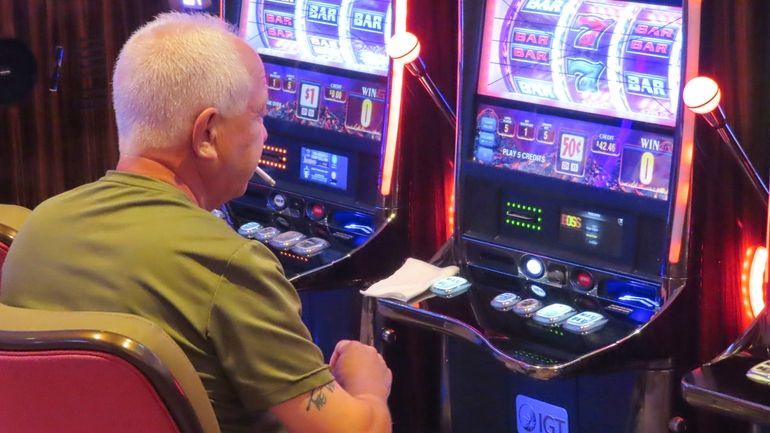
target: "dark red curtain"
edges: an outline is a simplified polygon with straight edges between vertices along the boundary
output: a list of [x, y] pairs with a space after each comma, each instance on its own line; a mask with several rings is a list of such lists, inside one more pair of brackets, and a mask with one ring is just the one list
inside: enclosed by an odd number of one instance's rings
[[[401, 143], [403, 151], [401, 163], [402, 177], [406, 182], [403, 187], [401, 204], [408, 219], [409, 249], [411, 256], [423, 259], [429, 259], [449, 236], [451, 229], [448, 223], [448, 211], [451, 201], [454, 164], [454, 130], [416, 79], [407, 73], [405, 79], [405, 100], [402, 110], [402, 126]], [[410, 0], [407, 30], [413, 33], [420, 39], [422, 48], [421, 55], [433, 80], [453, 108], [456, 102], [458, 26], [457, 2], [448, 0]]]
[[[119, 49], [133, 30], [157, 13], [169, 9], [168, 3], [154, 0], [60, 0], [0, 0], [0, 38], [19, 39], [31, 50], [38, 62], [36, 83], [31, 93], [19, 103], [0, 107], [0, 203], [11, 203], [34, 207], [48, 197], [98, 178], [117, 161], [117, 135], [111, 107], [109, 84], [113, 65]], [[65, 48], [58, 92], [49, 92], [49, 79], [53, 75], [56, 46]]]

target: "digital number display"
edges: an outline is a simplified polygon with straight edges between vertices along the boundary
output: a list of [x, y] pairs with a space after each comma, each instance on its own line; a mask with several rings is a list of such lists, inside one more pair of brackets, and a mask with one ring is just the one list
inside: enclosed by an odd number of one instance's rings
[[564, 214], [564, 212], [561, 216], [561, 225], [564, 227], [574, 229], [582, 229], [582, 218], [578, 216], [574, 215]]
[[300, 174], [300, 178], [305, 181], [316, 183], [338, 189], [346, 190], [348, 183], [348, 157], [314, 149], [303, 147], [301, 149]]
[[560, 149], [558, 157], [556, 170], [562, 173], [579, 177], [583, 176], [585, 167], [585, 137], [582, 135], [564, 132], [560, 138]]
[[346, 118], [346, 127], [351, 130], [371, 133], [382, 130], [383, 125], [385, 108], [385, 101], [382, 99], [369, 97], [362, 95], [351, 94], [348, 102]]
[[621, 217], [614, 217], [590, 211], [564, 208], [561, 212], [559, 235], [559, 243], [577, 249], [603, 255], [618, 257], [622, 255], [622, 250], [625, 219]]
[[305, 83], [303, 82], [300, 88], [299, 105], [299, 109], [297, 113], [297, 116], [303, 119], [316, 121], [319, 117], [319, 109], [318, 111], [320, 96], [320, 85], [313, 83]]
[[681, 61], [683, 38], [682, 8], [616, 0], [487, 0], [485, 21], [479, 72], [478, 93], [489, 96], [629, 119], [674, 127], [679, 102]]
[[337, 86], [335, 87], [329, 86], [325, 88], [325, 100], [332, 101], [341, 103], [345, 103], [347, 99], [347, 93], [342, 89]]

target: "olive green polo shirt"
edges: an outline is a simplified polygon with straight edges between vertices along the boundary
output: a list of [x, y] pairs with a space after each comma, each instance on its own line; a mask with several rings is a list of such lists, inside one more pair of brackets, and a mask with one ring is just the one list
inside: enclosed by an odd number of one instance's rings
[[0, 302], [14, 306], [55, 310], [110, 311], [136, 314], [156, 322], [180, 345], [198, 371], [212, 402], [223, 432], [246, 431], [249, 426], [266, 422], [269, 408], [334, 380], [321, 352], [312, 342], [308, 331], [301, 320], [299, 298], [275, 256], [261, 243], [242, 238], [222, 221], [197, 206], [175, 187], [157, 180], [133, 174], [111, 171], [99, 180], [51, 198], [36, 208], [25, 223], [14, 242], [3, 268]]

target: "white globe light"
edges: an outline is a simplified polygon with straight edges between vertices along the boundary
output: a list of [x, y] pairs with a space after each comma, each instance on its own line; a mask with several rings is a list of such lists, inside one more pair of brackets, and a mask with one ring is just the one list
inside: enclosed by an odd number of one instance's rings
[[405, 63], [410, 63], [416, 59], [419, 56], [421, 48], [418, 38], [414, 34], [407, 32], [397, 33], [389, 40], [387, 50], [388, 54], [393, 60]]
[[682, 95], [684, 103], [690, 110], [697, 114], [707, 114], [712, 112], [717, 109], [721, 99], [721, 93], [718, 85], [713, 79], [704, 76], [700, 76], [694, 78], [687, 82]]

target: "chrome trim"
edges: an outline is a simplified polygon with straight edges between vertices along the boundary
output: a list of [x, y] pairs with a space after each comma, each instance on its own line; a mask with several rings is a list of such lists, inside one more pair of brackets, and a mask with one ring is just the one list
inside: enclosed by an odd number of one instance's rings
[[[629, 340], [642, 334], [673, 302], [667, 303], [646, 323], [624, 337], [619, 339], [612, 343], [590, 352], [586, 353], [571, 361], [546, 366], [533, 364], [509, 356], [500, 350], [477, 330], [460, 320], [444, 315], [413, 307], [408, 304], [386, 299], [378, 299], [376, 313], [386, 318], [462, 339], [486, 350], [495, 359], [511, 371], [527, 375], [536, 379], [546, 380], [562, 376], [577, 370], [596, 358], [609, 352]], [[680, 295], [687, 281], [686, 279], [676, 280], [664, 280], [663, 286], [672, 286], [668, 292], [672, 293], [671, 302]]]
[[662, 370], [649, 370], [644, 372], [637, 383], [633, 392], [638, 398], [634, 398], [633, 419], [633, 427], [631, 431], [635, 433], [658, 433], [664, 431], [673, 415], [674, 397], [673, 391], [675, 382], [675, 374], [673, 370], [664, 369]]
[[18, 232], [17, 230], [4, 224], [0, 223], [0, 242], [10, 247]]

